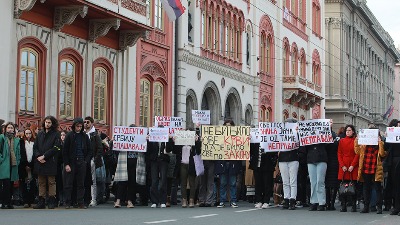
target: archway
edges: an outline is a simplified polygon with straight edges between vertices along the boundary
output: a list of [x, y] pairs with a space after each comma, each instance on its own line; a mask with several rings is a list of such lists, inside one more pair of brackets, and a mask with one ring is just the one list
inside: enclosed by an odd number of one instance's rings
[[221, 100], [219, 92], [217, 87], [214, 82], [209, 81], [205, 86], [202, 97], [201, 110], [210, 110], [210, 116], [211, 124], [214, 125], [218, 125], [219, 123], [220, 118], [221, 114]]
[[229, 91], [225, 102], [224, 119], [231, 119], [234, 121], [235, 125], [240, 125], [241, 123], [241, 118], [242, 106], [239, 94], [235, 88], [231, 88]]

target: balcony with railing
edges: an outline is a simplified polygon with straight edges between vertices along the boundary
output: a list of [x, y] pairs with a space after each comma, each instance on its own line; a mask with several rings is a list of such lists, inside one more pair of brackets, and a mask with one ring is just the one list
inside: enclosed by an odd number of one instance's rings
[[294, 76], [283, 76], [283, 96], [284, 100], [290, 100], [299, 103], [303, 105], [307, 105], [311, 107], [317, 103], [318, 103], [323, 99], [322, 90], [322, 86], [321, 86], [298, 75]]
[[291, 12], [288, 8], [284, 7], [283, 12], [283, 25], [290, 30], [299, 36], [306, 41], [308, 41], [308, 35], [306, 34], [306, 30], [307, 24], [300, 18]]

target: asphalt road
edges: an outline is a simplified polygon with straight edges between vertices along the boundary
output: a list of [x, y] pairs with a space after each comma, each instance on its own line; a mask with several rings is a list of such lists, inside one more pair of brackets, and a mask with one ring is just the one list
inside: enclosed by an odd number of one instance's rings
[[103, 225], [114, 224], [119, 225], [130, 224], [166, 224], [199, 225], [208, 224], [217, 225], [221, 224], [248, 225], [269, 224], [274, 225], [287, 224], [296, 225], [309, 224], [340, 225], [346, 224], [353, 225], [391, 225], [400, 224], [400, 216], [390, 216], [388, 211], [381, 215], [374, 213], [364, 214], [347, 212], [341, 214], [337, 209], [336, 211], [316, 212], [310, 212], [307, 208], [303, 208], [291, 211], [278, 208], [260, 209], [254, 209], [252, 204], [243, 202], [239, 202], [239, 208], [218, 208], [214, 207], [210, 208], [182, 208], [178, 206], [174, 206], [170, 208], [154, 208], [140, 206], [130, 209], [124, 207], [119, 209], [114, 209], [111, 203], [84, 210], [82, 209], [71, 209], [67, 210], [63, 208], [52, 210], [38, 210], [17, 208], [12, 210], [0, 210], [0, 225], [70, 225]]

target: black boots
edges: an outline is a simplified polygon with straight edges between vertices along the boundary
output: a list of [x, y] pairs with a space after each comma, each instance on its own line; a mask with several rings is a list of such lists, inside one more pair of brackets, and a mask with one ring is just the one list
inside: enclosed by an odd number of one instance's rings
[[48, 209], [54, 209], [56, 206], [56, 198], [54, 196], [50, 196], [48, 199]]
[[283, 207], [281, 208], [285, 209], [288, 209], [289, 207], [289, 199], [284, 199]]
[[290, 199], [289, 202], [289, 210], [295, 210], [296, 209], [295, 204], [296, 206], [296, 199]]
[[38, 203], [32, 208], [36, 209], [45, 209], [45, 199], [43, 197], [39, 197]]
[[317, 211], [318, 207], [318, 204], [311, 204], [309, 210], [310, 211]]

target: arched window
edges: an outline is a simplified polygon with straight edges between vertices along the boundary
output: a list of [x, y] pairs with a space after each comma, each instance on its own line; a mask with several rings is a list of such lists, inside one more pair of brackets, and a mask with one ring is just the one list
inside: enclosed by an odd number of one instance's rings
[[150, 81], [146, 79], [141, 79], [140, 84], [140, 126], [142, 126], [146, 127], [150, 126], [150, 90]]
[[265, 52], [266, 42], [266, 38], [264, 34], [264, 32], [261, 37], [260, 53], [261, 55], [259, 61], [260, 59], [260, 70], [264, 72], [266, 68], [265, 69], [266, 65], [266, 57]]
[[306, 63], [305, 54], [303, 53], [301, 53], [300, 60], [300, 75], [302, 78], [306, 78]]
[[163, 85], [159, 82], [155, 82], [154, 85], [154, 116], [163, 116]]
[[271, 52], [271, 42], [270, 38], [272, 37], [268, 36], [266, 40], [265, 52], [266, 58], [266, 68], [265, 68], [267, 73], [271, 74], [271, 59], [272, 61]]
[[272, 110], [271, 108], [267, 108], [264, 106], [262, 106], [260, 112], [260, 122], [271, 122], [271, 114]]
[[283, 61], [282, 59], [283, 67], [283, 76], [288, 76], [289, 74], [289, 46], [285, 44], [284, 46], [283, 53]]
[[72, 60], [67, 59], [65, 60], [61, 60], [60, 66], [60, 70], [59, 77], [60, 75], [59, 98], [59, 114], [61, 118], [66, 119], [64, 118], [71, 119], [74, 117], [75, 88], [76, 72], [76, 65]]
[[314, 33], [318, 36], [322, 35], [321, 34], [321, 10], [319, 0], [313, 0], [312, 7], [312, 29]]
[[312, 59], [312, 80], [314, 84], [321, 85], [321, 70], [320, 63], [321, 65], [320, 58], [318, 50], [315, 49], [313, 52]]
[[251, 49], [251, 38], [252, 36], [250, 24], [247, 28], [246, 37], [246, 63], [249, 67], [250, 65]]
[[20, 68], [19, 91], [19, 112], [37, 113], [37, 90], [38, 68], [38, 53], [34, 50], [30, 48], [23, 48], [20, 52]]
[[106, 121], [107, 107], [107, 82], [108, 76], [107, 71], [105, 68], [101, 67], [96, 67], [94, 70], [94, 97], [93, 116], [94, 120], [102, 121], [104, 122]]
[[296, 73], [298, 73], [297, 69], [298, 65], [297, 62], [298, 64], [297, 57], [297, 50], [295, 47], [292, 52], [291, 61], [292, 72], [292, 76], [297, 76], [298, 74]]
[[201, 23], [202, 23], [201, 30], [202, 33], [200, 34], [202, 35], [201, 40], [202, 47], [205, 48], [206, 46], [206, 12], [204, 11], [202, 12]]

